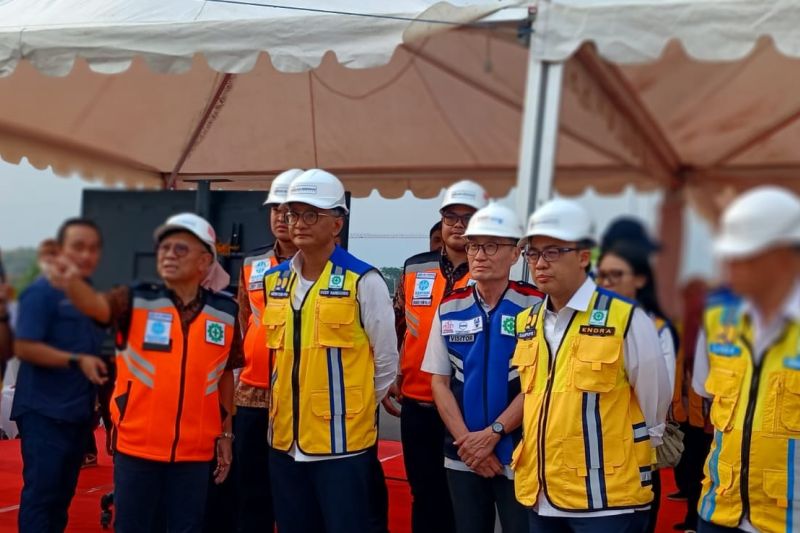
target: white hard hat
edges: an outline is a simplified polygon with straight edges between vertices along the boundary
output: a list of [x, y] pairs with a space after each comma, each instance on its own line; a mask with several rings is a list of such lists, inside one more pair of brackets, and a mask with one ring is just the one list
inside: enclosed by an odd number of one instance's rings
[[297, 177], [304, 172], [302, 169], [293, 168], [285, 171], [275, 177], [270, 185], [269, 193], [263, 205], [278, 204], [284, 203], [287, 195], [290, 183]]
[[322, 209], [330, 209], [341, 208], [347, 213], [346, 199], [344, 186], [338, 178], [325, 170], [317, 169], [309, 169], [297, 177], [291, 182], [285, 201], [287, 203], [304, 203]]
[[522, 226], [515, 212], [511, 209], [495, 202], [490, 202], [488, 206], [478, 210], [471, 218], [464, 234], [465, 237], [474, 236], [484, 236], [505, 237], [517, 240], [522, 236], [523, 232]]
[[736, 198], [725, 210], [722, 215], [720, 232], [714, 243], [714, 251], [722, 258], [748, 257], [770, 248], [783, 245], [791, 246], [800, 244], [800, 198], [789, 190], [775, 186], [761, 186], [753, 189]]
[[481, 209], [487, 205], [488, 201], [488, 196], [485, 190], [481, 185], [469, 180], [462, 180], [452, 185], [446, 190], [440, 211], [446, 207], [453, 205], [464, 205], [475, 208], [476, 210]]
[[557, 198], [549, 201], [534, 211], [529, 218], [527, 228], [523, 239], [535, 236], [545, 236], [569, 242], [593, 241], [593, 224], [587, 211], [577, 202], [570, 200]]
[[168, 218], [165, 223], [158, 227], [154, 232], [154, 239], [157, 243], [168, 233], [176, 230], [187, 231], [195, 236], [208, 247], [210, 252], [216, 257], [216, 234], [212, 226], [203, 218], [193, 213], [181, 213]]

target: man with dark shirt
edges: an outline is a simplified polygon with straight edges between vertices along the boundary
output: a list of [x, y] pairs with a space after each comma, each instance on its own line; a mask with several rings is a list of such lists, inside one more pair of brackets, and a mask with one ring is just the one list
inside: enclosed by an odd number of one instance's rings
[[[97, 324], [76, 309], [63, 293], [42, 277], [38, 279], [21, 295], [16, 333], [15, 351], [20, 363], [11, 418], [17, 422], [22, 440], [23, 482], [18, 525], [21, 532], [64, 531], [68, 518], [67, 512], [74, 493], [87, 442], [96, 393], [95, 386], [105, 382], [106, 365], [99, 357], [103, 331]], [[99, 262], [102, 244], [100, 232], [92, 222], [82, 219], [70, 219], [63, 224], [58, 233], [59, 252], [76, 266], [78, 277], [88, 280]]]

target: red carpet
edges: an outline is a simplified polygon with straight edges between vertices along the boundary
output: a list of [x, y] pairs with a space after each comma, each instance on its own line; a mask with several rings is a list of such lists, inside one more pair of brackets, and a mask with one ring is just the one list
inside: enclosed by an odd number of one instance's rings
[[[77, 491], [70, 510], [69, 532], [97, 532], [102, 531], [99, 525], [100, 508], [99, 503], [101, 495], [112, 490], [112, 475], [110, 458], [101, 452], [99, 467], [84, 469], [81, 473]], [[390, 528], [393, 533], [410, 533], [410, 511], [411, 497], [405, 478], [400, 442], [382, 441], [379, 447], [379, 453], [384, 469], [390, 496]], [[19, 453], [19, 441], [1, 441], [0, 446], [0, 533], [10, 533], [16, 531], [17, 508], [21, 486], [21, 461]], [[662, 533], [671, 532], [671, 525], [682, 520], [685, 507], [683, 503], [672, 502], [664, 499], [662, 503], [657, 532]], [[673, 492], [675, 488], [671, 470], [662, 471], [663, 495]], [[99, 432], [98, 443], [104, 442], [104, 436]]]

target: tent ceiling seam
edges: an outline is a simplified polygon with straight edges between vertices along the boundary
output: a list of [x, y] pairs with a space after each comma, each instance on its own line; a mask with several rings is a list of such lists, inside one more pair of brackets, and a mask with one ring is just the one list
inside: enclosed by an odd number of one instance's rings
[[592, 75], [616, 109], [630, 121], [642, 135], [643, 140], [650, 150], [657, 158], [664, 173], [671, 177], [674, 185], [679, 185], [680, 180], [676, 173], [681, 165], [679, 156], [656, 121], [653, 120], [647, 108], [616, 66], [608, 63], [599, 58], [596, 52], [586, 47], [582, 47], [574, 56]]
[[771, 138], [785, 129], [800, 118], [800, 107], [790, 114], [773, 123], [728, 151], [712, 163], [708, 168], [714, 168], [727, 163], [746, 152], [758, 144]]
[[205, 109], [189, 140], [183, 150], [171, 172], [165, 184], [165, 188], [170, 189], [174, 188], [176, 183], [177, 178], [185, 162], [198, 143], [208, 132], [207, 126], [210, 128], [215, 119], [218, 115], [225, 103], [225, 95], [230, 89], [236, 74], [224, 74], [214, 94]]

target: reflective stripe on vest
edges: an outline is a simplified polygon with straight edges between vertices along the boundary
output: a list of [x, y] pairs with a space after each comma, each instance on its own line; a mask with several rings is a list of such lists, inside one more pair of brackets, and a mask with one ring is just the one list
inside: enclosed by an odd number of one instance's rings
[[551, 364], [550, 350], [544, 336], [544, 309], [524, 311], [518, 315], [516, 326], [518, 342], [512, 363], [518, 367], [524, 397], [523, 440], [515, 449], [512, 466], [515, 470], [515, 487], [517, 498], [523, 505], [534, 506], [541, 487], [552, 505], [559, 510], [572, 511], [637, 508], [652, 502], [651, 446], [643, 415], [625, 374], [624, 361], [624, 340], [634, 308], [632, 304], [598, 287], [593, 296], [588, 311], [575, 312]]
[[[400, 365], [402, 377], [401, 390], [403, 396], [419, 401], [431, 403], [433, 399], [431, 387], [431, 375], [420, 370], [430, 334], [430, 328], [437, 309], [444, 295], [447, 283], [440, 266], [440, 254], [432, 253], [421, 256], [421, 262], [410, 262], [405, 265], [404, 272], [405, 308], [406, 332], [404, 337], [400, 355]], [[467, 274], [454, 284], [453, 289], [465, 287], [469, 279]]]
[[269, 387], [269, 351], [266, 346], [263, 328], [261, 324], [264, 305], [264, 276], [267, 271], [278, 264], [278, 260], [273, 251], [273, 249], [263, 254], [245, 258], [243, 266], [243, 278], [246, 285], [251, 312], [250, 318], [245, 326], [243, 338], [243, 348], [245, 363], [239, 378], [243, 382], [253, 387], [264, 388]]
[[[451, 362], [452, 372], [450, 386], [469, 431], [480, 431], [490, 426], [520, 393], [519, 374], [510, 364], [516, 343], [515, 332], [516, 317], [520, 312], [541, 302], [544, 296], [531, 285], [511, 281], [501, 299], [488, 314], [478, 300], [477, 292], [474, 287], [458, 290], [445, 297], [439, 309], [442, 331], [434, 333], [443, 334]], [[513, 448], [521, 437], [521, 428], [502, 437], [495, 447], [494, 451], [503, 466], [510, 464]], [[453, 437], [447, 432], [445, 443], [445, 454], [451, 459], [460, 461]]]
[[738, 302], [709, 307], [704, 317], [709, 367], [705, 388], [713, 397], [710, 417], [715, 431], [711, 450], [706, 462], [702, 494], [698, 508], [702, 519], [727, 527], [737, 527], [744, 514], [759, 531], [772, 532], [800, 531], [800, 457], [796, 446], [800, 435], [800, 326], [797, 322], [787, 323], [781, 335], [763, 355], [759, 367], [753, 364], [753, 332], [749, 317], [740, 315]]
[[218, 389], [218, 383], [226, 368], [233, 336], [240, 334], [234, 329], [237, 306], [231, 298], [204, 292], [205, 305], [191, 323], [185, 338], [181, 326], [180, 315], [163, 287], [146, 286], [132, 289], [132, 310], [126, 345], [117, 347], [117, 376], [111, 409], [115, 430], [115, 448], [120, 452], [149, 460], [174, 462], [189, 461], [208, 461], [214, 456], [215, 440], [222, 430]]
[[309, 291], [300, 310], [293, 311], [291, 304], [297, 281], [287, 262], [270, 271], [265, 280], [266, 305], [263, 319], [268, 347], [275, 350], [270, 407], [269, 440], [271, 447], [287, 452], [295, 441], [300, 451], [308, 455], [326, 456], [347, 454], [365, 450], [374, 445], [377, 437], [376, 408], [374, 382], [374, 360], [368, 337], [362, 326], [357, 295], [359, 279], [373, 268], [337, 247], [319, 278]]

